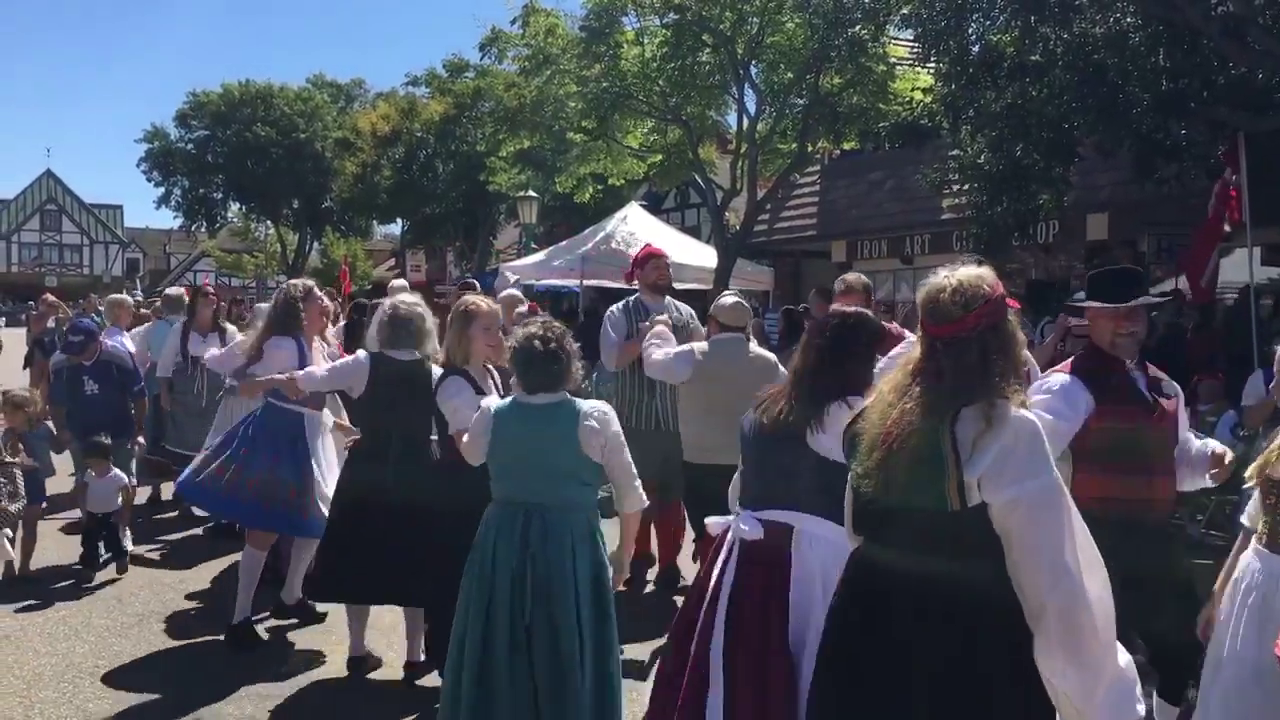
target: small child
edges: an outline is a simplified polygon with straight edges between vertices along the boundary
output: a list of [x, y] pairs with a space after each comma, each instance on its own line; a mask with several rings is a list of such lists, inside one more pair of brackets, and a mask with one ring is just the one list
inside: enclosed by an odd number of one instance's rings
[[88, 469], [76, 485], [85, 521], [81, 536], [82, 551], [80, 560], [86, 584], [93, 581], [100, 562], [98, 552], [99, 542], [104, 546], [109, 557], [115, 562], [117, 575], [124, 575], [129, 570], [129, 556], [124, 546], [121, 529], [128, 527], [136, 489], [127, 475], [112, 465], [112, 449], [110, 439], [103, 437], [93, 437], [82, 444], [82, 456]]
[[0, 442], [6, 455], [18, 459], [21, 466], [26, 505], [19, 527], [6, 528], [19, 537], [16, 572], [12, 563], [5, 563], [4, 576], [28, 577], [38, 537], [38, 530], [47, 498], [47, 479], [56, 474], [51, 454], [55, 451], [56, 440], [50, 427], [40, 419], [44, 416], [44, 410], [37, 391], [30, 388], [18, 388], [4, 391], [0, 396], [0, 408], [6, 427], [0, 435]]

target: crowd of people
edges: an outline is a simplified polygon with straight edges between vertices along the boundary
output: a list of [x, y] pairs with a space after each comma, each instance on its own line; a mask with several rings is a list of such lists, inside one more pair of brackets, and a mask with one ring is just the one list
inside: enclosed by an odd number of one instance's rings
[[[621, 718], [624, 700], [614, 591], [674, 593], [689, 583], [656, 669], [647, 720], [868, 717], [931, 720], [962, 712], [994, 720], [1138, 720], [1149, 712], [1135, 654], [1157, 678], [1150, 709], [1156, 719], [1262, 720], [1280, 706], [1280, 445], [1275, 368], [1268, 363], [1247, 378], [1239, 412], [1229, 410], [1227, 369], [1179, 367], [1183, 382], [1156, 364], [1149, 329], [1165, 338], [1170, 302], [1148, 295], [1144, 272], [1128, 265], [1094, 270], [1069, 311], [1037, 333], [991, 267], [970, 260], [938, 269], [918, 288], [916, 333], [875, 313], [872, 283], [855, 272], [780, 315], [776, 341], [764, 335], [749, 300], [732, 290], [716, 296], [704, 316], [673, 296], [670, 259], [654, 246], [636, 252], [627, 279], [637, 291], [573, 330], [510, 287], [490, 296], [461, 284], [442, 324], [429, 303], [398, 280], [381, 300], [345, 303], [307, 279], [290, 280], [236, 324], [212, 288], [169, 288], [144, 318], [136, 299], [119, 294], [72, 311], [51, 296], [41, 301], [29, 332], [31, 387], [4, 392], [0, 518], [18, 545], [5, 572], [19, 579], [29, 574], [52, 453], [71, 452], [81, 510], [82, 570], [89, 579], [106, 563], [128, 572], [131, 511], [140, 468], [152, 502], [163, 502], [158, 480], [175, 479], [173, 498], [245, 540], [225, 642], [234, 652], [252, 652], [265, 642], [253, 613], [254, 593], [274, 556], [285, 578], [270, 616], [310, 625], [328, 620], [316, 602], [344, 605], [348, 632], [347, 675], [369, 677], [385, 664], [366, 636], [371, 606], [401, 607], [406, 629], [402, 679], [410, 684], [441, 673], [440, 718]], [[1247, 486], [1240, 533], [1208, 599], [1198, 593], [1176, 515], [1180, 496], [1214, 489], [1235, 478]], [[606, 401], [592, 398], [583, 326], [611, 383]], [[619, 542], [606, 548], [597, 500], [606, 487], [619, 517]], [[698, 574], [686, 579], [679, 563], [690, 527]]]

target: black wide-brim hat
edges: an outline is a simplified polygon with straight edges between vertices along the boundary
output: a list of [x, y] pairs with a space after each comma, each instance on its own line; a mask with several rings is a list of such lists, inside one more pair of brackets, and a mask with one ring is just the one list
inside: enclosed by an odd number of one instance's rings
[[1097, 269], [1087, 274], [1083, 300], [1068, 301], [1069, 305], [1084, 308], [1125, 307], [1158, 304], [1169, 299], [1148, 294], [1146, 274], [1141, 268], [1125, 265]]

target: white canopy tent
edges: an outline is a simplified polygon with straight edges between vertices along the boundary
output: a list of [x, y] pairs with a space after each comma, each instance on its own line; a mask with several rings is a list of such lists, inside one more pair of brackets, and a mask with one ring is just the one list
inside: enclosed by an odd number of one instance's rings
[[[637, 203], [632, 202], [599, 223], [556, 245], [523, 258], [500, 264], [500, 271], [518, 277], [520, 283], [555, 285], [626, 288], [625, 274], [630, 267], [631, 259], [645, 244], [651, 244], [667, 253], [671, 259], [673, 286], [678, 289], [711, 289], [718, 254], [714, 247], [690, 236], [655, 217]], [[735, 264], [729, 286], [737, 290], [770, 291], [773, 287], [773, 272], [770, 268], [739, 259]]]

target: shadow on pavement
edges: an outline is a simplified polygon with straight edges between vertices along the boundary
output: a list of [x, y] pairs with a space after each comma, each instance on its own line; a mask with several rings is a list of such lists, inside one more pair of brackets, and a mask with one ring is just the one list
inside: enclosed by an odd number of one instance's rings
[[410, 718], [421, 720], [435, 720], [441, 689], [437, 686], [406, 685], [398, 680], [384, 679], [352, 679], [341, 677], [319, 679], [303, 687], [279, 703], [268, 715], [269, 720], [310, 720], [327, 717], [340, 718], [359, 718], [363, 720], [404, 720]]
[[678, 605], [672, 594], [655, 591], [641, 593], [623, 590], [614, 594], [620, 644], [625, 645], [648, 642], [659, 639], [665, 636], [678, 610]]
[[184, 599], [193, 602], [194, 606], [181, 608], [173, 611], [164, 620], [164, 632], [173, 641], [183, 642], [222, 635], [232, 614], [234, 598], [238, 574], [238, 563], [233, 563], [216, 574], [211, 580], [208, 586], [187, 594]]
[[104, 673], [100, 680], [105, 687], [122, 692], [158, 696], [143, 701], [113, 715], [116, 720], [175, 720], [191, 716], [200, 717], [199, 711], [224, 700], [246, 686], [284, 682], [321, 667], [326, 659], [324, 653], [317, 650], [300, 650], [280, 634], [268, 632], [268, 644], [251, 654], [233, 655], [220, 640], [203, 640], [163, 649], [127, 662]]
[[72, 565], [37, 567], [29, 577], [0, 581], [0, 606], [15, 606], [13, 612], [17, 614], [40, 612], [51, 608], [60, 603], [74, 602], [90, 596], [122, 579], [108, 569], [99, 573], [94, 583], [85, 585], [81, 582], [78, 567]]
[[[154, 541], [160, 533], [151, 533], [145, 522], [134, 530], [135, 544], [153, 544], [148, 550], [149, 555], [136, 555], [135, 562], [138, 566], [156, 569], [179, 571], [190, 570], [204, 564], [238, 552], [244, 545], [239, 536], [229, 538], [206, 532], [183, 534], [169, 540]], [[192, 520], [163, 517], [156, 519], [168, 524], [186, 522], [188, 528], [196, 526], [207, 520], [199, 518]]]

